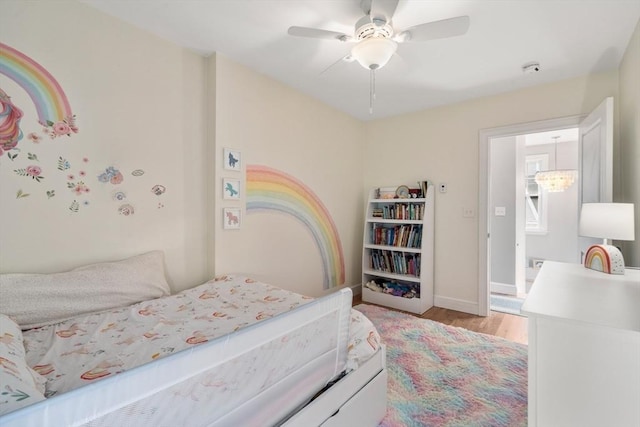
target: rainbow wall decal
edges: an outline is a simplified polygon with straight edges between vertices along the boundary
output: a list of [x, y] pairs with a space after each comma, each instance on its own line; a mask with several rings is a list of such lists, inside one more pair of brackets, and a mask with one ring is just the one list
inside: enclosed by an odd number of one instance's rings
[[614, 246], [608, 245], [592, 245], [587, 251], [585, 255], [584, 266], [590, 269], [610, 274], [624, 274], [624, 262], [623, 257], [619, 249]]
[[13, 80], [26, 91], [35, 104], [40, 124], [46, 127], [51, 127], [58, 123], [64, 122], [70, 126], [72, 131], [78, 132], [73, 123], [73, 115], [67, 97], [59, 84], [53, 76], [37, 62], [15, 49], [0, 42], [0, 73]]
[[324, 290], [344, 284], [345, 278], [344, 260], [341, 242], [335, 225], [327, 209], [310, 188], [292, 176], [276, 169], [258, 165], [248, 165], [246, 170], [247, 176], [247, 213], [266, 211], [275, 211], [292, 216], [306, 226], [311, 233], [322, 257], [324, 279], [323, 284]]

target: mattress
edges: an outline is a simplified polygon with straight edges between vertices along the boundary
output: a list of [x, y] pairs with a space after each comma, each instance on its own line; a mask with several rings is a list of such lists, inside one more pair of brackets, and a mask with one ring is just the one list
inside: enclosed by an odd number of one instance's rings
[[[28, 364], [47, 379], [46, 397], [62, 395], [86, 385], [94, 384], [137, 367], [146, 366], [156, 375], [164, 375], [152, 362], [170, 356], [185, 356], [185, 351], [211, 341], [217, 342], [235, 331], [243, 331], [255, 324], [276, 317], [311, 302], [310, 298], [241, 276], [224, 276], [175, 295], [141, 303], [124, 308], [78, 317], [61, 323], [23, 332]], [[317, 354], [317, 368], [304, 370], [306, 377], [291, 376], [287, 389], [293, 392], [306, 381], [315, 381], [314, 375], [322, 376], [332, 369], [339, 371], [355, 369], [375, 354], [380, 346], [379, 336], [371, 322], [357, 311], [351, 310], [346, 362], [336, 369], [336, 355], [323, 353], [326, 344], [338, 339], [328, 326], [333, 320], [329, 317], [309, 321], [302, 327], [278, 337], [239, 357], [233, 357], [189, 381], [183, 381], [164, 391], [160, 398], [154, 398], [151, 406], [140, 405], [121, 412], [119, 416], [133, 413], [152, 424], [157, 408], [171, 405], [173, 420], [203, 419], [196, 409], [207, 411], [206, 416], [215, 418], [231, 412], [237, 402], [249, 400], [262, 390], [270, 388], [282, 378], [297, 371]], [[195, 402], [206, 400], [215, 402], [215, 408], [180, 404], [181, 399]], [[86, 425], [105, 425], [119, 421], [110, 416]], [[271, 333], [268, 327], [260, 332], [268, 337]], [[278, 358], [268, 357], [272, 351]]]

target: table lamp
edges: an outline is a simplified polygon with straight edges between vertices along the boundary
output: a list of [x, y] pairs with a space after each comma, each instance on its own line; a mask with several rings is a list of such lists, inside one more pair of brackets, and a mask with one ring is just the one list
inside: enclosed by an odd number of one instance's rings
[[603, 244], [592, 245], [586, 252], [584, 260], [584, 267], [610, 274], [624, 274], [625, 268], [623, 256], [620, 250], [615, 246], [608, 244], [608, 240], [634, 240], [634, 205], [630, 203], [583, 203], [579, 223], [579, 235], [585, 237], [603, 238]]

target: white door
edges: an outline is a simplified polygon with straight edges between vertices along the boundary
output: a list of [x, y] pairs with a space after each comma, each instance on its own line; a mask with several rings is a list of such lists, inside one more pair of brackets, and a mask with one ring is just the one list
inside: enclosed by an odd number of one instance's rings
[[[607, 203], [613, 202], [613, 97], [608, 97], [581, 122], [579, 128], [579, 156], [580, 160], [579, 179], [580, 184], [579, 201], [579, 207], [584, 203], [602, 202]], [[600, 241], [599, 239], [580, 237], [578, 243], [578, 247], [580, 251], [580, 259], [582, 263], [584, 252], [589, 246]]]
[[525, 198], [526, 166], [525, 145], [526, 139], [525, 135], [518, 135], [516, 139], [516, 195], [515, 193], [516, 207], [515, 233], [516, 241], [515, 250], [516, 254], [515, 281], [517, 294], [523, 294], [526, 290], [526, 269], [527, 265], [526, 250], [526, 225]]

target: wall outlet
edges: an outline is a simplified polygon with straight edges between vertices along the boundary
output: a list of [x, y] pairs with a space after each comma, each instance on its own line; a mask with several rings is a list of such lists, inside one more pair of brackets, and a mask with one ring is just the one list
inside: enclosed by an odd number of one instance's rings
[[445, 183], [440, 183], [438, 186], [439, 192], [442, 193], [446, 193], [447, 191], [447, 184]]
[[462, 209], [463, 213], [463, 217], [468, 218], [472, 218], [475, 216], [475, 212], [473, 208], [464, 208]]
[[495, 216], [506, 216], [506, 207], [495, 207]]

